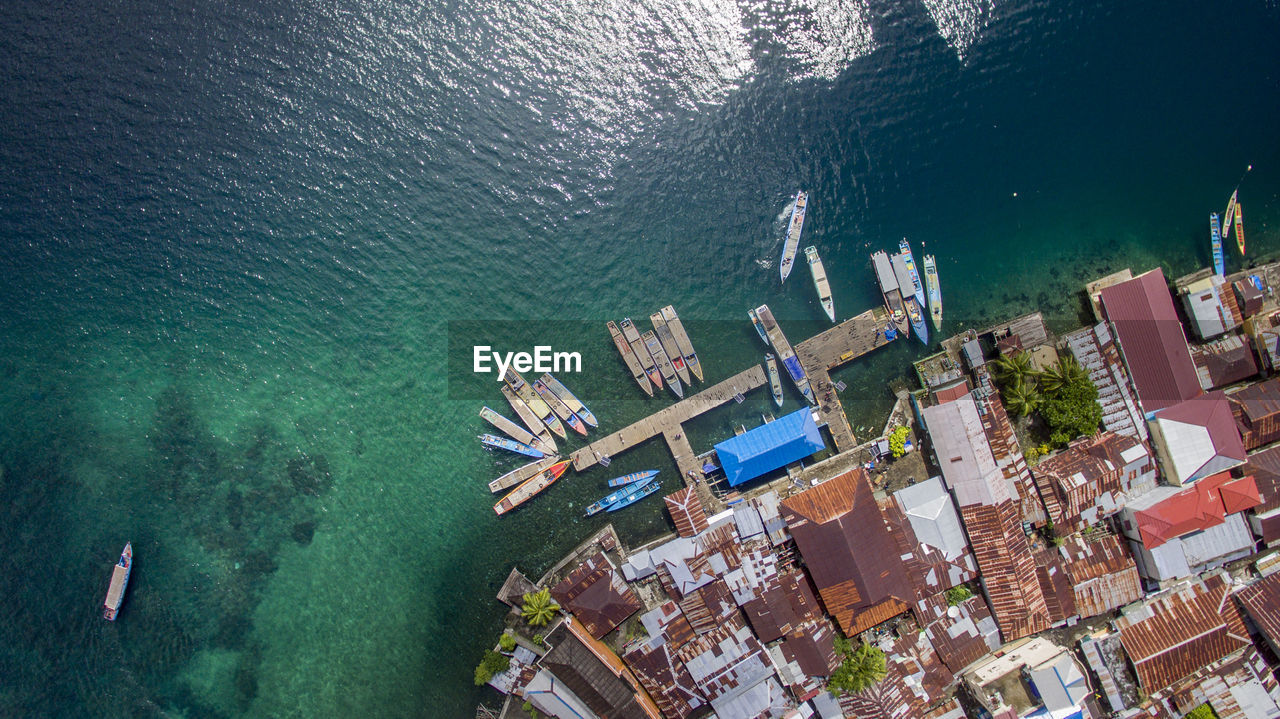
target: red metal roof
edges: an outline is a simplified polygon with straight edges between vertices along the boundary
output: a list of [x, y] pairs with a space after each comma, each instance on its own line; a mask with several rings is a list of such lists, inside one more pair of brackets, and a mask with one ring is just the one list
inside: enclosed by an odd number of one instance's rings
[[968, 394], [970, 390], [967, 380], [962, 379], [956, 383], [948, 386], [933, 390], [933, 399], [936, 404], [941, 404], [958, 399]]
[[1129, 371], [1144, 409], [1149, 412], [1165, 408], [1200, 394], [1202, 390], [1166, 280], [1161, 269], [1157, 268], [1134, 279], [1105, 288], [1101, 293], [1103, 313], [1114, 328]]
[[1147, 508], [1133, 511], [1133, 515], [1144, 545], [1148, 549], [1153, 549], [1174, 538], [1222, 524], [1226, 516], [1262, 504], [1253, 476], [1233, 480], [1228, 473], [1224, 472], [1200, 480], [1190, 487]]

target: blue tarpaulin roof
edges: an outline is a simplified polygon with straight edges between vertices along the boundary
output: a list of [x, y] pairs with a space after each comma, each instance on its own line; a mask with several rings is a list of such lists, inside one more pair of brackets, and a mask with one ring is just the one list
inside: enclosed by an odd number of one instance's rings
[[736, 486], [771, 471], [811, 455], [826, 448], [809, 409], [805, 408], [784, 416], [714, 446], [730, 486]]

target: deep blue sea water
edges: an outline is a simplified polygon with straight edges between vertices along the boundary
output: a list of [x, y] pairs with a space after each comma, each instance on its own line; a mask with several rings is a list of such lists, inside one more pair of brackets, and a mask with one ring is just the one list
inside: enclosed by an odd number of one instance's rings
[[[498, 521], [484, 484], [510, 463], [478, 449], [481, 404], [504, 408], [496, 384], [465, 376], [471, 344], [481, 339], [510, 351], [541, 343], [584, 354], [584, 373], [566, 378], [612, 431], [670, 401], [643, 400], [615, 356], [602, 322], [676, 304], [714, 382], [761, 358], [744, 309], [768, 301], [794, 341], [824, 326], [804, 269], [780, 287], [776, 264], [789, 198], [800, 187], [811, 193], [804, 240], [822, 251], [841, 318], [877, 302], [866, 255], [906, 237], [939, 257], [948, 332], [1038, 308], [1063, 328], [1079, 322], [1081, 282], [1125, 266], [1177, 275], [1208, 263], [1207, 213], [1222, 209], [1239, 176], [1252, 262], [1280, 252], [1280, 44], [1280, 9], [1272, 2], [1128, 3], [979, 0], [752, 2], [477, 2], [43, 3], [18, 0], [0, 14], [0, 579], [9, 615], [0, 632], [0, 716], [467, 716], [488, 693], [471, 687], [471, 670], [500, 627], [502, 608], [492, 598], [513, 562], [535, 577], [599, 523], [578, 518], [610, 470], [569, 477], [525, 509]], [[861, 437], [876, 432], [921, 346], [901, 341], [842, 370], [845, 404]], [[132, 539], [138, 564], [119, 622], [104, 623], [98, 610], [114, 557]], [[756, 419], [762, 397], [697, 420], [688, 431], [698, 451]], [[614, 516], [625, 538], [637, 542], [668, 527], [656, 500]], [[669, 490], [679, 485], [663, 448], [654, 444], [619, 457], [610, 471], [663, 467]]]

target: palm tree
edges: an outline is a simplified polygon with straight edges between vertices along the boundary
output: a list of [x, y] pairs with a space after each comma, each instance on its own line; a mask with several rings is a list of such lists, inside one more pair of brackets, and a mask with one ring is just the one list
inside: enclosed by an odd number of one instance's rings
[[1030, 361], [1030, 356], [1026, 351], [1013, 355], [1002, 355], [993, 362], [997, 375], [1007, 384], [1017, 384], [1033, 375], [1033, 368]]
[[522, 617], [532, 626], [545, 626], [561, 608], [550, 596], [549, 588], [544, 588], [540, 591], [523, 594]]
[[1088, 379], [1088, 373], [1079, 364], [1072, 355], [1060, 359], [1057, 365], [1037, 374], [1037, 378], [1043, 390], [1048, 393], [1056, 392], [1066, 386]]
[[[864, 642], [853, 652], [844, 651], [845, 657], [841, 664], [833, 673], [828, 682], [829, 686], [841, 691], [856, 693], [872, 688], [886, 677], [886, 662], [884, 652]], [[841, 649], [848, 646], [847, 641]]]
[[1005, 387], [1004, 400], [1007, 410], [1017, 416], [1025, 416], [1036, 409], [1041, 399], [1040, 395], [1033, 385], [1023, 381], [1019, 381]]

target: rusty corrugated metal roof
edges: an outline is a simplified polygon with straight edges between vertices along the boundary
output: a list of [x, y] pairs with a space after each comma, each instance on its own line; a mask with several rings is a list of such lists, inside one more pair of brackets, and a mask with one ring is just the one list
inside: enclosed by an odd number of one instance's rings
[[675, 525], [678, 534], [683, 537], [692, 537], [708, 528], [708, 521], [702, 502], [692, 487], [687, 487], [678, 491], [665, 496], [664, 501]]
[[1240, 591], [1235, 596], [1254, 623], [1275, 646], [1280, 646], [1280, 574], [1272, 574], [1254, 582]]

